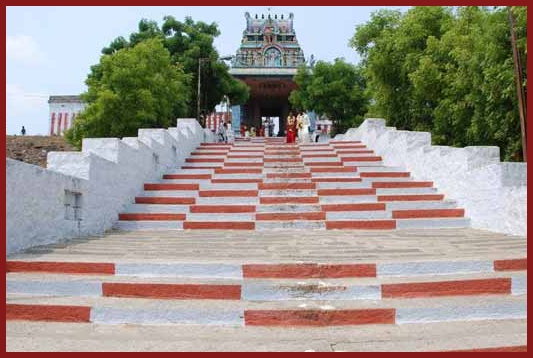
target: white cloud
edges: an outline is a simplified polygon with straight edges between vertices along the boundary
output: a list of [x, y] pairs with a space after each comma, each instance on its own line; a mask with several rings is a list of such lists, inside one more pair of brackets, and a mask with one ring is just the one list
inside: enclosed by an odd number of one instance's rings
[[11, 36], [7, 35], [6, 38], [6, 59], [10, 59], [22, 64], [29, 65], [34, 65], [42, 63], [44, 59], [44, 53], [40, 50], [39, 46], [33, 37], [25, 35], [15, 35]]

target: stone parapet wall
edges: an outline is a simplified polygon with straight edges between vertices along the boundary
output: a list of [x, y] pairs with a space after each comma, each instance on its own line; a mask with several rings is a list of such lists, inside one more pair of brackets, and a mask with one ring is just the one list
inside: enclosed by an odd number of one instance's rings
[[160, 181], [164, 173], [183, 164], [187, 156], [202, 142], [214, 142], [214, 135], [209, 131], [202, 128], [195, 119], [178, 119], [177, 127], [166, 129], [140, 129], [137, 137], [119, 139], [115, 138], [92, 138], [83, 140], [81, 152], [48, 152], [47, 169], [6, 158], [6, 255], [33, 246], [65, 241], [74, 238], [101, 234], [110, 228], [126, 205], [131, 204], [135, 196], [142, 192], [144, 183]]
[[357, 128], [352, 128], [344, 134], [338, 135], [335, 139], [348, 140], [360, 140], [384, 159], [384, 165], [400, 166], [411, 172], [412, 176], [418, 180], [431, 180], [448, 198], [456, 200], [459, 206], [466, 208], [465, 216], [471, 218], [472, 227], [516, 235], [527, 235], [527, 163], [500, 162], [499, 147], [481, 146], [459, 148], [431, 145], [431, 134], [426, 132], [418, 132], [398, 130], [393, 127], [387, 127], [385, 119], [367, 119]]

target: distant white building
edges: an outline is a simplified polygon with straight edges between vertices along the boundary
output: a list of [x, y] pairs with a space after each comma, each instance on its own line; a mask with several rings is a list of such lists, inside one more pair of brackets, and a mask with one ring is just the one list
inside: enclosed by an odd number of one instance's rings
[[75, 120], [77, 115], [85, 108], [86, 104], [79, 96], [67, 95], [65, 96], [50, 96], [48, 101], [49, 105], [49, 135], [63, 135], [66, 130], [70, 128]]

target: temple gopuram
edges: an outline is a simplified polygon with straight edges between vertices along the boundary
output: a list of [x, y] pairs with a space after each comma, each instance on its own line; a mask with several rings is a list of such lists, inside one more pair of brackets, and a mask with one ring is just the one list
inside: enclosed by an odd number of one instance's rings
[[250, 96], [246, 104], [232, 107], [232, 128], [237, 131], [241, 124], [251, 127], [260, 128], [264, 120], [269, 117], [273, 118], [278, 125], [279, 135], [283, 135], [285, 128], [285, 119], [288, 115], [290, 108], [288, 97], [296, 85], [293, 79], [298, 67], [306, 62], [303, 52], [297, 40], [293, 24], [294, 16], [291, 12], [287, 17], [283, 15], [256, 15], [252, 17], [249, 13], [245, 13], [246, 25], [240, 47], [233, 58], [230, 73], [236, 78], [246, 83], [250, 90]]

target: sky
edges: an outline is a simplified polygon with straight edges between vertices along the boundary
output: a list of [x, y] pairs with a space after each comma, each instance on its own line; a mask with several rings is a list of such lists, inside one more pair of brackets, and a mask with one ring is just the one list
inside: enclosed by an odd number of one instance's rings
[[[221, 56], [233, 55], [238, 49], [245, 25], [244, 13], [257, 14], [268, 14], [269, 7], [212, 7], [175, 7], [159, 6], [155, 7], [6, 7], [6, 134], [19, 134], [22, 124], [26, 127], [28, 135], [48, 134], [48, 96], [53, 95], [63, 95], [80, 94], [86, 90], [85, 80], [92, 64], [98, 63], [101, 49], [118, 36], [128, 37], [131, 32], [136, 31], [139, 20], [145, 18], [161, 22], [164, 16], [171, 15], [180, 21], [190, 15], [195, 21], [216, 22], [222, 34], [215, 39], [215, 45]], [[371, 13], [381, 7], [312, 7], [290, 6], [290, 7], [270, 7], [271, 14], [285, 14], [294, 13], [294, 26], [299, 43], [308, 58], [312, 53], [316, 60], [330, 61], [341, 56], [350, 62], [357, 63], [359, 59], [355, 51], [348, 46], [349, 39], [353, 36], [356, 26], [369, 20]], [[406, 7], [392, 7], [404, 11]]]

